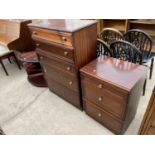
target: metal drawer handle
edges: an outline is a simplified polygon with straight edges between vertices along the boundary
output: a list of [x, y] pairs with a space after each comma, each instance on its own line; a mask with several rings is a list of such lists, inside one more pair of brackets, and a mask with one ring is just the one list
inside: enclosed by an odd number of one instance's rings
[[100, 113], [98, 113], [98, 117], [101, 117], [103, 115]]
[[40, 47], [40, 44], [38, 43], [36, 43], [36, 47]]
[[66, 37], [62, 37], [63, 42], [64, 41], [67, 41], [67, 38]]
[[68, 56], [68, 52], [66, 50], [64, 53], [65, 56]]
[[74, 83], [71, 81], [70, 80], [69, 85], [72, 85]]
[[37, 32], [35, 31], [31, 32], [35, 35], [37, 35]]
[[68, 66], [66, 69], [69, 71], [72, 69]]
[[99, 83], [98, 88], [102, 89], [100, 88], [103, 88], [103, 86], [104, 85], [100, 84]]
[[102, 97], [99, 97], [98, 100], [99, 101], [101, 102], [103, 99]]

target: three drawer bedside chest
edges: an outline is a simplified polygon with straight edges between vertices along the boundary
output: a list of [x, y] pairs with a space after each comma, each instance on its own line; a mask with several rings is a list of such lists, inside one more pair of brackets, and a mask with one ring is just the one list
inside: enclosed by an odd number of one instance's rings
[[41, 65], [44, 71], [44, 74], [50, 90], [69, 102], [80, 109], [83, 109], [80, 82], [80, 76], [79, 69], [95, 58], [96, 58], [96, 52], [97, 36], [97, 22], [93, 20], [66, 20], [60, 19], [62, 20], [42, 20], [29, 24], [29, 27], [31, 31], [32, 37], [35, 42], [37, 47], [36, 51], [39, 57]]
[[104, 56], [100, 56], [95, 60], [91, 62], [80, 70], [81, 74], [81, 81], [83, 97], [84, 109], [88, 115], [92, 117], [106, 127], [116, 134], [123, 134], [135, 116], [138, 104], [141, 94], [143, 86], [147, 73], [147, 67], [141, 65], [135, 64], [125, 61], [120, 60], [110, 57]]

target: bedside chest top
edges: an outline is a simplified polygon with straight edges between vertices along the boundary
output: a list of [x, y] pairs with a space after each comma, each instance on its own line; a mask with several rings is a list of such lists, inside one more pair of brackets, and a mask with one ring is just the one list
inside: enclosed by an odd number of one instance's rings
[[70, 19], [45, 19], [43, 20], [37, 20], [37, 21], [30, 24], [28, 25], [31, 27], [36, 27], [40, 28], [53, 30], [65, 32], [74, 32], [86, 27], [97, 23], [97, 21], [95, 20], [86, 20]]
[[139, 79], [144, 78], [146, 77], [148, 68], [144, 66], [117, 59], [111, 57], [103, 56], [103, 55], [99, 57], [85, 66], [80, 70], [82, 74], [88, 75], [89, 76], [94, 77], [98, 79], [114, 85], [126, 91], [130, 91]]

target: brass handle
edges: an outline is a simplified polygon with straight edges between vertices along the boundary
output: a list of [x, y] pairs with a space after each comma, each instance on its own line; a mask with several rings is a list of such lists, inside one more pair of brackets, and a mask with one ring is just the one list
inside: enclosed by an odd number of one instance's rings
[[41, 61], [43, 58], [43, 56], [40, 56]]
[[99, 96], [98, 101], [102, 101], [102, 97], [100, 97]]
[[67, 41], [67, 38], [66, 37], [62, 37], [63, 42], [64, 41]]
[[72, 85], [74, 83], [71, 81], [70, 80], [69, 85]]
[[36, 43], [36, 47], [40, 47], [40, 44], [38, 43]]
[[45, 67], [44, 70], [45, 74], [47, 71], [47, 69]]
[[64, 53], [65, 56], [68, 56], [68, 52], [66, 50]]
[[101, 117], [103, 115], [100, 113], [98, 113], [98, 117]]
[[35, 35], [37, 35], [37, 32], [35, 31], [31, 32]]
[[100, 88], [103, 88], [103, 86], [104, 85], [100, 84], [99, 83], [98, 88], [102, 89]]
[[69, 72], [71, 68], [69, 66], [66, 68]]

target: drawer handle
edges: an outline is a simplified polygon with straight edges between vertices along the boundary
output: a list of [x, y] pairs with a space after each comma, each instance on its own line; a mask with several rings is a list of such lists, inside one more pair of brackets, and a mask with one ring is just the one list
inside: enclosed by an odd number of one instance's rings
[[103, 86], [104, 85], [100, 84], [99, 83], [98, 88], [102, 89], [100, 88], [103, 88]]
[[66, 50], [64, 53], [65, 56], [68, 56], [68, 52]]
[[40, 47], [40, 44], [38, 43], [37, 42], [36, 47]]
[[45, 67], [44, 70], [45, 74], [47, 71], [47, 69]]
[[102, 97], [99, 97], [98, 100], [99, 101], [101, 102], [103, 99]]
[[98, 113], [98, 117], [101, 117], [103, 115], [100, 113]]
[[70, 80], [69, 85], [72, 85], [74, 83], [71, 81]]
[[37, 32], [35, 31], [31, 32], [35, 35], [37, 35]]
[[44, 57], [42, 56], [40, 56], [40, 58], [42, 61]]
[[62, 37], [63, 42], [64, 41], [67, 41], [67, 38], [66, 37]]
[[69, 71], [72, 69], [68, 66], [66, 69]]

